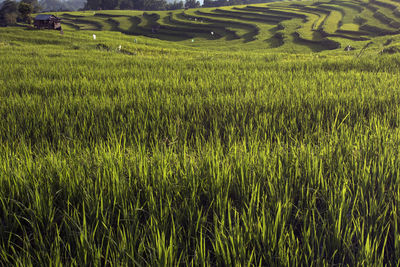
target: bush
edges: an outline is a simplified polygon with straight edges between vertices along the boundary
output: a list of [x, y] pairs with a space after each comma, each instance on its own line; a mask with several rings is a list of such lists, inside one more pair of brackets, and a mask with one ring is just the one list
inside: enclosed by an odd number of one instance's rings
[[381, 54], [395, 54], [400, 52], [400, 46], [398, 45], [392, 45], [394, 46], [390, 46], [383, 49], [380, 53]]
[[5, 13], [3, 19], [4, 17], [4, 23], [7, 25], [11, 25], [16, 24], [17, 16], [18, 18], [17, 13]]

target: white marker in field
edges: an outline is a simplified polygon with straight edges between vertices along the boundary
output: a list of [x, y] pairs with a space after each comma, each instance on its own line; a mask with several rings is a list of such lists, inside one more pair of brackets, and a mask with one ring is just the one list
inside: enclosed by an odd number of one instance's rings
[[195, 18], [195, 21], [197, 21], [197, 18]]
[[135, 37], [134, 42], [135, 43], [137, 43], [137, 39]]
[[211, 31], [211, 35], [214, 35], [214, 33], [215, 32]]
[[192, 39], [192, 42], [194, 42], [194, 39]]
[[122, 47], [122, 45], [119, 45], [118, 50], [121, 51]]
[[93, 39], [96, 40], [96, 36], [97, 35], [93, 34]]

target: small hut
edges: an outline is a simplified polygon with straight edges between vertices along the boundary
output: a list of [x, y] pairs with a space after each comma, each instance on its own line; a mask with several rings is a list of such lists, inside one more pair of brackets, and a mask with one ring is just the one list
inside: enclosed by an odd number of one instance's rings
[[61, 28], [61, 19], [53, 15], [45, 14], [40, 14], [36, 16], [34, 20], [34, 26], [38, 29], [51, 29], [60, 30]]

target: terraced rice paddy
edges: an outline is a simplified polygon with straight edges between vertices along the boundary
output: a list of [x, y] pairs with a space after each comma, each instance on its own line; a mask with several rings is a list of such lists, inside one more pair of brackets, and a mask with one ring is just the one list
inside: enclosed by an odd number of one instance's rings
[[[365, 2], [336, 0], [319, 2], [287, 2], [214, 8], [156, 12], [126, 11], [94, 11], [62, 13], [64, 33], [15, 27], [0, 28], [0, 266], [376, 266], [399, 266], [400, 262], [400, 78], [400, 36], [396, 25], [399, 21], [398, 3], [387, 0]], [[349, 44], [356, 50], [342, 51]]]
[[[221, 40], [236, 43], [256, 42], [258, 47], [262, 41], [264, 48], [279, 48], [283, 51], [293, 49], [293, 42], [308, 47], [308, 51], [319, 51], [327, 49], [334, 49], [352, 44], [354, 47], [354, 41], [369, 41], [374, 37], [382, 35], [391, 35], [399, 32], [400, 17], [397, 11], [400, 6], [399, 2], [389, 0], [364, 2], [360, 1], [334, 1], [310, 2], [277, 2], [247, 6], [193, 9], [185, 10], [156, 12], [92, 11], [83, 12], [78, 15], [73, 15], [66, 13], [59, 14], [67, 25], [75, 29], [90, 30], [106, 30], [119, 31], [126, 34], [139, 35], [166, 40], [182, 41], [194, 39], [198, 42]], [[220, 42], [209, 42], [210, 47], [220, 47]], [[357, 46], [363, 47], [364, 42]]]

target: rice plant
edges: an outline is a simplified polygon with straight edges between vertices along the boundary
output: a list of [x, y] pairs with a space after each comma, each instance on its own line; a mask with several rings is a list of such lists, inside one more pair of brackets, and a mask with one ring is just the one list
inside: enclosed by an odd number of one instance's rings
[[[255, 41], [242, 48], [225, 40], [215, 40], [218, 44], [225, 43], [228, 49], [207, 46], [207, 42], [173, 42], [109, 31], [66, 30], [64, 35], [51, 31], [29, 31], [18, 27], [0, 28], [0, 241], [0, 265], [37, 266], [60, 265], [88, 266], [107, 265], [138, 265], [165, 266], [188, 265], [282, 266], [303, 265], [330, 266], [335, 265], [398, 266], [400, 255], [399, 211], [400, 181], [399, 80], [400, 56], [377, 53], [386, 37], [378, 37], [363, 56], [356, 58], [353, 54], [335, 50], [318, 53], [283, 53], [271, 52]], [[396, 44], [399, 37], [391, 36]], [[292, 44], [300, 49], [302, 44]]]

